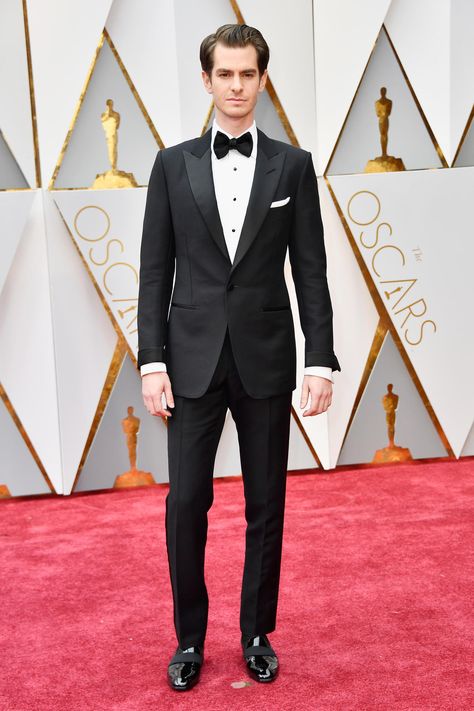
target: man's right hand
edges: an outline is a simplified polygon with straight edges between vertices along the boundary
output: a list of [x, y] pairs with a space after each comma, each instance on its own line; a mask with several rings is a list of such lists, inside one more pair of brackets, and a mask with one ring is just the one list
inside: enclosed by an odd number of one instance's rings
[[[173, 415], [166, 407], [174, 407], [174, 402], [170, 380], [167, 372], [154, 372], [142, 376], [142, 393], [145, 406], [150, 414], [163, 417]], [[163, 393], [165, 396], [165, 405], [163, 408], [162, 397]]]

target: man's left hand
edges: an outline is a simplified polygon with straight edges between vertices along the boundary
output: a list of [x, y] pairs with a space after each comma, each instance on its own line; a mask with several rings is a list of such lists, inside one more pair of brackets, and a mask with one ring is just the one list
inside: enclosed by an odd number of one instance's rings
[[333, 384], [329, 379], [316, 375], [305, 375], [303, 380], [300, 404], [300, 408], [304, 408], [308, 403], [308, 396], [311, 395], [311, 404], [309, 408], [303, 412], [303, 416], [313, 416], [325, 412], [331, 404], [332, 400], [332, 394]]

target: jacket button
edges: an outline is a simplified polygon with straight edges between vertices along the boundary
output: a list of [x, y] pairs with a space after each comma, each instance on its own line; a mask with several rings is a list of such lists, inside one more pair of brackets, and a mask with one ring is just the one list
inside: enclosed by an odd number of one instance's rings
[[235, 285], [232, 283], [230, 283], [227, 287], [227, 289], [228, 291], [233, 290]]

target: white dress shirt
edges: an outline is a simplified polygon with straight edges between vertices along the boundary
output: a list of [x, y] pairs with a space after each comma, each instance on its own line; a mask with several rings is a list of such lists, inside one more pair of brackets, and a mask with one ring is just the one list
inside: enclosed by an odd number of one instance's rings
[[[253, 139], [253, 146], [251, 155], [247, 157], [235, 149], [230, 149], [226, 156], [218, 159], [211, 148], [212, 158], [211, 162], [217, 205], [230, 258], [233, 262], [247, 208], [255, 169], [258, 137], [255, 119], [251, 126], [243, 132], [250, 131]], [[328, 379], [333, 383], [332, 368], [324, 366], [305, 366], [304, 375], [317, 375]], [[142, 376], [152, 372], [166, 372], [166, 365], [163, 361], [141, 365], [140, 372]], [[224, 133], [231, 139], [232, 135], [220, 127], [214, 117], [212, 127], [211, 146], [213, 146], [215, 134], [218, 130]]]

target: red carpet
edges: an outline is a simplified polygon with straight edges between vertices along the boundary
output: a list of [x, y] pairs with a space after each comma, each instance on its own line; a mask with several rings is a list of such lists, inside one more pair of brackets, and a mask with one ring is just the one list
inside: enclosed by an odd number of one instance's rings
[[474, 459], [459, 461], [289, 476], [278, 625], [270, 638], [280, 656], [280, 677], [271, 685], [232, 686], [233, 682], [248, 681], [240, 654], [238, 616], [244, 537], [242, 481], [236, 480], [215, 482], [215, 502], [211, 511], [206, 566], [211, 601], [205, 665], [198, 686], [183, 694], [167, 689], [165, 669], [175, 645], [164, 533], [164, 487], [0, 502], [1, 538], [1, 574], [0, 711], [140, 711], [174, 709], [206, 711], [355, 710], [454, 710], [474, 708], [474, 563]]

